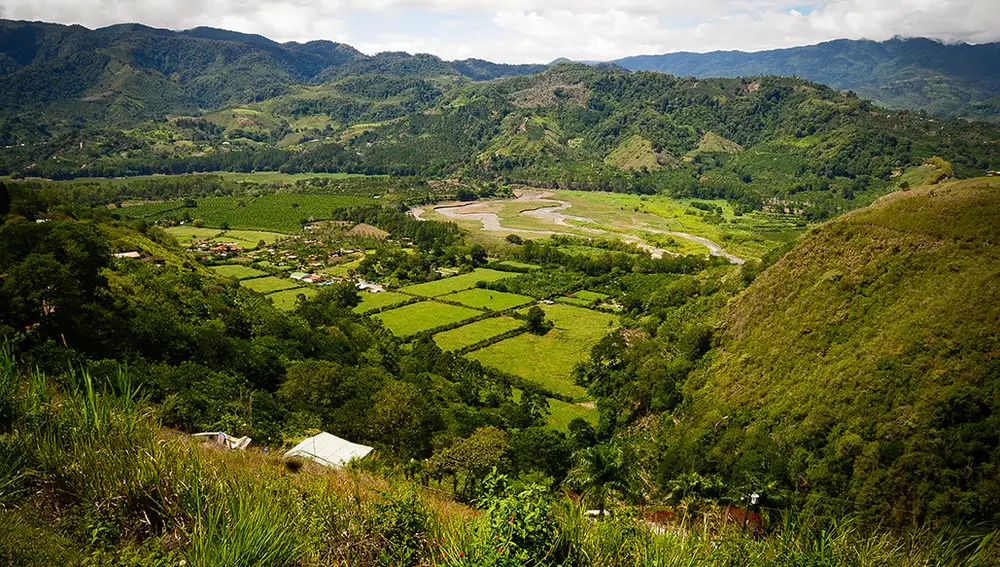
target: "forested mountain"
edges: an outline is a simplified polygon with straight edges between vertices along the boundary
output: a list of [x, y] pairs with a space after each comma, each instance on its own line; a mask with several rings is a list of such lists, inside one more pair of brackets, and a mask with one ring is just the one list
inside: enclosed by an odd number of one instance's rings
[[326, 79], [370, 73], [427, 78], [441, 76], [482, 79], [535, 72], [544, 67], [536, 65], [499, 65], [471, 60], [451, 64], [433, 56], [390, 53], [367, 56], [346, 45], [325, 41], [279, 44], [260, 36], [207, 28], [175, 32], [131, 23], [92, 30], [78, 26], [2, 20], [0, 29], [0, 103], [6, 111], [23, 111], [60, 103], [68, 116], [80, 111], [86, 116], [118, 122], [141, 118], [148, 119], [167, 114], [186, 113], [267, 99], [289, 92], [294, 84], [309, 84]]
[[862, 40], [837, 40], [810, 46], [755, 52], [723, 51], [700, 54], [685, 52], [627, 57], [615, 62], [630, 70], [653, 70], [680, 76], [713, 77], [735, 77], [753, 75], [798, 76], [842, 90], [852, 90], [887, 107], [923, 110], [940, 116], [957, 116], [1000, 121], [1000, 44], [947, 44], [925, 38], [897, 39], [881, 42]]

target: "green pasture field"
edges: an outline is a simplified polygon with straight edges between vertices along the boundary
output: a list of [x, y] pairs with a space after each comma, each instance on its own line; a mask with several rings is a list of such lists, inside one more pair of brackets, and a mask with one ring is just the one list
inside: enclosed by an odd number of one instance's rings
[[455, 351], [495, 337], [522, 327], [524, 322], [508, 317], [495, 317], [479, 321], [454, 329], [433, 335], [438, 347], [445, 351]]
[[401, 337], [407, 337], [439, 327], [460, 322], [481, 315], [482, 311], [430, 301], [424, 301], [395, 309], [381, 312], [375, 316], [395, 335]]
[[536, 383], [556, 393], [568, 396], [577, 401], [586, 401], [588, 397], [585, 389], [575, 384], [572, 378], [572, 371], [576, 364], [587, 359], [593, 346], [610, 331], [618, 320], [617, 316], [593, 310], [557, 304], [542, 306], [547, 318], [553, 321], [556, 327], [544, 336], [526, 333], [465, 355], [469, 358]]
[[596, 301], [602, 301], [606, 300], [610, 297], [606, 294], [595, 292], [583, 290], [582, 291], [578, 291], [573, 294], [576, 298], [591, 302]]
[[311, 287], [303, 287], [305, 288], [290, 289], [269, 294], [267, 297], [271, 299], [274, 305], [281, 310], [290, 311], [294, 309], [299, 295], [304, 295], [308, 298], [312, 297], [318, 294], [318, 289]]
[[519, 274], [480, 268], [469, 273], [402, 288], [403, 293], [425, 297], [436, 297], [473, 288], [478, 281], [495, 281], [506, 278], [517, 276]]
[[359, 197], [289, 193], [275, 193], [254, 197], [210, 197], [197, 200], [198, 206], [189, 210], [192, 218], [202, 219], [208, 227], [227, 227], [235, 229], [268, 231], [289, 233], [298, 232], [301, 228], [300, 220], [309, 219], [317, 220], [330, 219], [333, 209], [363, 205], [374, 201]]
[[189, 246], [192, 242], [202, 240], [210, 240], [222, 235], [223, 231], [211, 228], [199, 228], [190, 226], [167, 227], [165, 231], [176, 238], [179, 244], [183, 246]]
[[272, 276], [272, 277], [259, 278], [255, 279], [247, 280], [241, 283], [242, 286], [255, 291], [266, 294], [301, 287], [302, 283], [289, 279], [281, 279]]
[[548, 427], [563, 432], [568, 432], [568, 426], [570, 422], [577, 418], [582, 418], [594, 426], [598, 424], [599, 414], [597, 409], [569, 403], [560, 400], [552, 399], [548, 399], [549, 407]]
[[469, 307], [494, 311], [502, 311], [526, 305], [534, 302], [535, 298], [515, 294], [476, 288], [467, 290], [439, 297], [436, 299], [460, 303]]
[[255, 278], [267, 275], [265, 272], [246, 266], [240, 265], [220, 265], [209, 268], [221, 276], [241, 280]]
[[274, 232], [264, 231], [232, 230], [228, 230], [219, 239], [231, 239], [251, 243], [255, 246], [261, 241], [268, 245], [273, 244], [278, 240], [287, 236], [286, 234]]
[[592, 305], [593, 302], [577, 298], [571, 297], [560, 296], [555, 298], [556, 302], [568, 305], [572, 305], [581, 307], [588, 308]]
[[359, 258], [359, 259], [348, 261], [343, 261], [335, 264], [321, 271], [321, 272], [334, 277], [347, 277], [351, 269], [357, 270], [364, 258]]
[[412, 297], [394, 292], [386, 292], [375, 294], [364, 292], [359, 293], [362, 302], [352, 310], [356, 313], [366, 313], [371, 311], [404, 303], [412, 299]]
[[535, 264], [527, 263], [516, 261], [503, 261], [498, 263], [498, 265], [519, 269], [536, 270], [541, 269], [542, 266]]

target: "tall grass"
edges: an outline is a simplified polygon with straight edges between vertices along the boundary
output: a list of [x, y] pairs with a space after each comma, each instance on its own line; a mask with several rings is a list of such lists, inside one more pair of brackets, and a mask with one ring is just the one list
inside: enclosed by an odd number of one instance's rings
[[[1000, 547], [995, 534], [979, 536], [958, 528], [899, 534], [870, 529], [855, 520], [831, 521], [789, 516], [774, 533], [758, 538], [736, 529], [723, 529], [694, 521], [659, 534], [623, 509], [599, 523], [585, 517], [582, 508], [568, 500], [557, 500], [551, 510], [551, 539], [526, 554], [523, 531], [517, 537], [512, 514], [510, 529], [493, 517], [440, 501], [409, 486], [308, 465], [299, 475], [286, 471], [281, 460], [252, 452], [226, 453], [163, 437], [156, 416], [129, 385], [125, 372], [108, 383], [96, 383], [87, 372], [69, 372], [58, 381], [34, 372], [20, 372], [9, 350], [0, 349], [0, 393], [11, 420], [0, 436], [0, 509], [0, 520], [20, 527], [8, 533], [31, 533], [38, 543], [0, 536], [0, 564], [46, 563], [46, 557], [90, 555], [94, 557], [143, 557], [143, 564], [176, 564], [179, 557], [194, 567], [431, 565], [453, 567], [535, 565], [577, 567], [652, 565], [664, 567], [719, 566], [982, 567], [1000, 565]], [[33, 518], [31, 510], [41, 510], [62, 527], [57, 531]], [[526, 519], [533, 517], [532, 498], [517, 502]], [[531, 521], [518, 524], [518, 529], [531, 530]], [[38, 546], [38, 554], [25, 553]]]

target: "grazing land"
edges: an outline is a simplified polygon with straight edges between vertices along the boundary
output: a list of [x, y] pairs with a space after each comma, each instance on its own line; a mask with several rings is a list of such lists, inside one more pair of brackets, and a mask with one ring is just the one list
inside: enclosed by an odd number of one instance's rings
[[548, 399], [549, 409], [548, 426], [558, 431], [566, 432], [570, 422], [577, 418], [582, 418], [592, 425], [596, 427], [599, 417], [599, 413], [596, 408], [570, 403], [554, 399]]
[[436, 297], [473, 288], [480, 281], [495, 281], [506, 278], [517, 276], [519, 274], [480, 268], [470, 273], [444, 278], [430, 282], [415, 285], [404, 288], [400, 291], [408, 294], [425, 297]]
[[374, 315], [395, 335], [399, 337], [408, 337], [426, 331], [467, 320], [479, 316], [483, 312], [467, 308], [430, 301], [424, 301]]
[[251, 290], [266, 294], [284, 290], [297, 288], [303, 286], [299, 282], [289, 279], [283, 279], [272, 277], [259, 278], [244, 281], [241, 285]]
[[556, 304], [543, 306], [547, 318], [554, 322], [555, 327], [544, 336], [526, 333], [465, 355], [469, 358], [536, 383], [556, 393], [568, 396], [577, 401], [584, 401], [589, 399], [585, 389], [575, 384], [572, 378], [572, 371], [576, 364], [586, 360], [592, 347], [612, 329], [618, 318], [614, 315], [567, 305]]
[[224, 231], [212, 228], [203, 228], [188, 226], [179, 226], [177, 227], [169, 227], [164, 230], [169, 234], [175, 237], [181, 246], [190, 246], [194, 241], [211, 240], [224, 234]]
[[239, 265], [223, 265], [219, 266], [214, 266], [210, 268], [221, 276], [242, 280], [261, 277], [268, 275], [264, 272], [247, 266]]
[[610, 297], [606, 294], [584, 290], [581, 291], [578, 291], [573, 294], [576, 298], [591, 302], [596, 301], [604, 301]]
[[267, 297], [271, 299], [275, 306], [280, 309], [287, 311], [291, 311], [295, 308], [298, 297], [303, 294], [307, 299], [318, 294], [318, 289], [311, 287], [304, 287], [302, 288], [290, 289], [269, 294]]
[[437, 297], [441, 300], [460, 303], [469, 307], [494, 311], [502, 311], [526, 305], [536, 300], [526, 296], [484, 289], [474, 288], [452, 294]]
[[508, 317], [494, 317], [472, 323], [459, 328], [446, 331], [434, 335], [435, 342], [443, 351], [455, 351], [498, 336], [523, 326], [524, 322]]
[[355, 313], [367, 313], [376, 310], [401, 304], [411, 300], [412, 296], [391, 292], [377, 293], [379, 294], [365, 293], [360, 293], [361, 303], [353, 309]]

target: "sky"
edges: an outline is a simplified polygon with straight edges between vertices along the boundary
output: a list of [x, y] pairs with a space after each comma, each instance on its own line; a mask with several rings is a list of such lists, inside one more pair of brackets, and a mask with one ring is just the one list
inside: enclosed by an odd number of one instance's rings
[[0, 0], [0, 17], [77, 24], [93, 28], [119, 23], [136, 23], [177, 30], [206, 26], [259, 34], [280, 42], [322, 39], [350, 44], [363, 52], [400, 51], [435, 54], [446, 59], [480, 58], [504, 63], [547, 63], [561, 56], [576, 60], [611, 60], [631, 55], [691, 51], [737, 50], [752, 51], [812, 44], [839, 38], [885, 40], [895, 36], [930, 37], [950, 42], [984, 43], [1000, 40], [1000, 0], [503, 0], [488, 2], [472, 0]]

